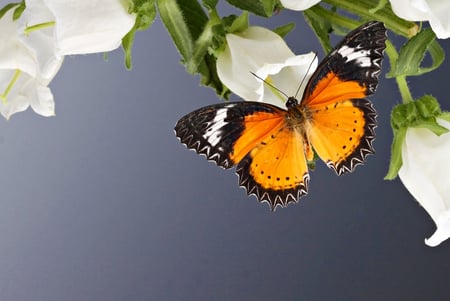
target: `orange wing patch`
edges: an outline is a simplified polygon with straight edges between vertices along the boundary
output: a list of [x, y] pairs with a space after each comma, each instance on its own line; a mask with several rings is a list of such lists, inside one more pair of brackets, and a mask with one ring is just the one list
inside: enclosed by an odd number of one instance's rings
[[240, 136], [233, 145], [233, 149], [229, 156], [229, 157], [235, 164], [242, 160], [245, 156], [265, 139], [273, 132], [278, 130], [285, 125], [284, 121], [285, 117], [285, 111], [280, 110], [276, 113], [268, 112], [256, 112], [250, 115], [245, 116], [243, 123], [244, 128]]
[[239, 184], [247, 189], [247, 194], [255, 194], [260, 201], [267, 201], [273, 211], [278, 204], [285, 208], [290, 202], [297, 202], [300, 197], [306, 194], [309, 180], [309, 175], [304, 150], [304, 143], [303, 139], [298, 132], [285, 126], [275, 130], [271, 131], [270, 135], [266, 136], [251, 152], [246, 155], [238, 165], [236, 170], [239, 176]]
[[374, 129], [376, 126], [376, 114], [370, 102], [365, 99], [360, 99], [356, 100], [347, 100], [328, 105], [320, 109], [311, 110], [311, 117], [306, 125], [306, 129], [308, 138], [313, 147], [321, 159], [339, 175], [347, 172], [351, 172], [357, 165], [362, 163], [368, 154], [374, 153], [372, 142], [374, 138]]
[[331, 71], [318, 81], [314, 89], [310, 95], [306, 95], [305, 99], [301, 103], [311, 108], [314, 108], [314, 106], [323, 106], [350, 99], [359, 99], [365, 97], [367, 88], [361, 85], [356, 81], [345, 81], [339, 78], [334, 72]]

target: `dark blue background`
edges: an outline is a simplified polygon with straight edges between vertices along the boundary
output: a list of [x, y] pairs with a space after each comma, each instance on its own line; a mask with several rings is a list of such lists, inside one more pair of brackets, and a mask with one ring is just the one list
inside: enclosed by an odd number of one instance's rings
[[[152, 28], [137, 35], [133, 53], [133, 71], [124, 70], [121, 50], [111, 53], [106, 63], [101, 54], [67, 57], [61, 70], [51, 85], [56, 101], [56, 117], [44, 118], [29, 111], [13, 116], [10, 121], [0, 120], [0, 301], [97, 300], [446, 300], [450, 295], [450, 242], [435, 248], [426, 247], [423, 240], [436, 230], [433, 221], [409, 194], [399, 180], [383, 181], [388, 167], [392, 136], [389, 120], [391, 108], [401, 100], [393, 80], [382, 79], [376, 95], [371, 98], [379, 114], [375, 154], [353, 173], [338, 177], [320, 161], [311, 175], [310, 193], [297, 204], [273, 212], [240, 189], [233, 171], [224, 171], [182, 146], [174, 136], [173, 127], [179, 117], [199, 107], [220, 101], [211, 90], [198, 86], [199, 79], [186, 73], [175, 48], [158, 18]], [[323, 59], [320, 47], [300, 13], [284, 12], [267, 21], [252, 17], [252, 24], [264, 24], [272, 28], [293, 20], [298, 26], [287, 38], [288, 45], [298, 54], [316, 50]], [[415, 97], [431, 93], [448, 109], [450, 64], [448, 59], [438, 71], [409, 80]], [[450, 52], [450, 42], [446, 40], [441, 43]]]

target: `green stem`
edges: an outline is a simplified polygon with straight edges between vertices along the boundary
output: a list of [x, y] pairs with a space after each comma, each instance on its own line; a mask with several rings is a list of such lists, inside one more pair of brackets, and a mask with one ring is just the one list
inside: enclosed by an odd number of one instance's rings
[[7, 103], [7, 97], [15, 83], [16, 83], [18, 79], [21, 74], [21, 71], [18, 69], [17, 68], [13, 76], [13, 77], [3, 93], [0, 96], [1, 101], [5, 104]]
[[55, 21], [49, 21], [51, 22], [47, 22], [34, 25], [30, 26], [25, 29], [25, 34], [27, 35], [32, 32], [36, 30], [39, 30], [44, 28], [51, 27], [55, 25]]
[[383, 22], [389, 29], [398, 34], [409, 38], [413, 36], [417, 33], [418, 28], [417, 24], [412, 22], [406, 21], [396, 16], [392, 11], [389, 5], [385, 5], [385, 7], [381, 9], [374, 12], [375, 5], [373, 0], [361, 0], [357, 1], [351, 0], [324, 0], [322, 1], [336, 7], [341, 8], [347, 11], [362, 17], [364, 19], [377, 20]]
[[401, 95], [402, 97], [402, 102], [404, 103], [408, 103], [413, 101], [413, 98], [409, 89], [408, 84], [406, 80], [406, 76], [397, 76], [396, 79], [397, 84]]
[[330, 21], [330, 23], [335, 24], [341, 27], [349, 29], [353, 29], [359, 26], [362, 23], [357, 21], [339, 14], [335, 12], [329, 10], [320, 5], [316, 5], [307, 10], [317, 19], [319, 19], [316, 17], [320, 16], [320, 17]]
[[[407, 79], [406, 81], [406, 76], [396, 76], [395, 79], [401, 95], [403, 104], [404, 103], [408, 103], [413, 101], [413, 98], [408, 86]], [[394, 68], [397, 62], [398, 57], [398, 53], [393, 44], [388, 40], [386, 42], [386, 53], [389, 59], [391, 68], [392, 69]]]

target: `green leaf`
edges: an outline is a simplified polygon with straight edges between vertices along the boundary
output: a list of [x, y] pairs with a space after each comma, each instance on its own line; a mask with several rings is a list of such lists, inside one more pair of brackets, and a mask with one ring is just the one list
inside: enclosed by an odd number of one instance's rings
[[183, 13], [176, 0], [157, 0], [157, 5], [159, 12], [161, 18], [164, 24], [184, 61], [187, 61], [191, 56], [193, 52], [193, 47], [194, 41], [184, 18]]
[[402, 128], [398, 130], [394, 130], [393, 141], [391, 147], [391, 157], [388, 171], [384, 179], [387, 180], [394, 180], [397, 175], [402, 165], [402, 150], [403, 142], [406, 136], [407, 128]]
[[322, 18], [320, 12], [323, 8], [315, 6], [303, 12], [305, 20], [315, 33], [318, 38], [321, 45], [323, 49], [325, 54], [328, 54], [333, 48], [331, 44], [329, 35], [331, 31], [331, 24]]
[[273, 31], [283, 38], [295, 28], [295, 23], [293, 22], [286, 24], [276, 28]]
[[155, 0], [132, 0], [130, 4], [128, 11], [131, 15], [132, 13], [136, 14], [136, 19], [135, 23], [133, 27], [122, 39], [122, 46], [124, 51], [125, 57], [125, 65], [127, 69], [131, 69], [132, 65], [132, 47], [134, 40], [135, 33], [139, 30], [144, 30], [149, 28], [154, 21], [156, 14]]
[[211, 10], [215, 9], [218, 3], [218, 0], [202, 0], [203, 4], [207, 9]]
[[[429, 28], [422, 31], [412, 38], [405, 44], [401, 47], [395, 66], [387, 77], [408, 76], [417, 76], [432, 71], [441, 65], [444, 60], [445, 52], [435, 39], [435, 33]], [[427, 52], [431, 55], [432, 63], [430, 67], [420, 67]]]
[[250, 0], [246, 1], [238, 0], [227, 0], [228, 3], [242, 10], [245, 10], [257, 15], [265, 17], [270, 17], [273, 13], [276, 7], [277, 1], [273, 0]]
[[217, 24], [215, 20], [210, 20], [205, 27], [202, 33], [199, 37], [194, 44], [194, 50], [192, 55], [186, 62], [186, 67], [188, 72], [192, 74], [196, 73], [198, 71], [198, 67], [203, 60], [205, 55], [207, 54], [208, 50], [212, 43], [214, 36], [214, 31], [213, 29]]
[[201, 75], [201, 84], [208, 86], [214, 89], [218, 95], [222, 98], [227, 99], [232, 92], [224, 85], [222, 83], [218, 77], [216, 67], [216, 58], [213, 56], [208, 54], [204, 56], [204, 60], [199, 67], [199, 72]]

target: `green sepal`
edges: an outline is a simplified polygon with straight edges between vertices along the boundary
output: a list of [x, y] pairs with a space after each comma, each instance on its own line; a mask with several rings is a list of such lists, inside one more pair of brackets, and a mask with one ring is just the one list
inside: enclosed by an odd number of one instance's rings
[[[406, 43], [401, 48], [397, 59], [395, 65], [387, 75], [388, 78], [400, 76], [417, 76], [434, 70], [441, 65], [445, 58], [445, 52], [436, 40], [434, 32], [429, 28], [424, 30], [423, 30], [413, 37]], [[427, 67], [420, 67], [423, 61], [427, 52], [430, 54], [432, 61], [431, 66]]]
[[15, 7], [13, 14], [13, 21], [14, 21], [20, 18], [21, 14], [22, 14], [26, 7], [25, 1], [21, 1], [20, 3], [9, 3], [4, 6], [0, 9], [0, 18], [2, 18], [5, 14], [7, 12], [11, 9]]
[[256, 15], [264, 17], [270, 17], [276, 9], [278, 4], [276, 0], [250, 0], [246, 1], [236, 0], [227, 0], [228, 3], [242, 10], [248, 11]]
[[295, 28], [295, 24], [296, 23], [292, 22], [281, 26], [274, 29], [272, 30], [276, 33], [283, 38]]
[[13, 21], [17, 21], [15, 20], [19, 19], [26, 7], [25, 1], [22, 1], [15, 9], [13, 13]]
[[402, 160], [402, 150], [403, 142], [406, 136], [407, 128], [401, 128], [393, 131], [393, 141], [391, 147], [391, 155], [389, 167], [388, 171], [384, 179], [387, 180], [392, 180], [396, 178], [401, 167], [403, 163]]
[[226, 29], [226, 33], [232, 33], [241, 32], [247, 29], [249, 25], [249, 16], [248, 11], [243, 11], [243, 13], [239, 16], [234, 16], [231, 23]]
[[133, 0], [129, 2], [129, 7], [128, 12], [131, 14], [136, 14], [136, 19], [135, 23], [133, 27], [122, 39], [122, 46], [124, 51], [125, 57], [125, 65], [127, 69], [131, 69], [132, 65], [132, 47], [134, 40], [135, 35], [137, 31], [145, 30], [149, 28], [154, 21], [156, 16], [155, 0]]
[[402, 165], [402, 150], [403, 142], [406, 136], [407, 129], [411, 127], [414, 128], [425, 128], [431, 131], [435, 134], [439, 136], [450, 131], [448, 129], [442, 126], [437, 122], [436, 118], [450, 118], [450, 114], [442, 113], [438, 101], [432, 96], [426, 95], [414, 101], [404, 104], [400, 104], [394, 107], [391, 114], [391, 125], [393, 129], [393, 142], [391, 148], [391, 159], [388, 172], [384, 179], [391, 180], [395, 178]]

